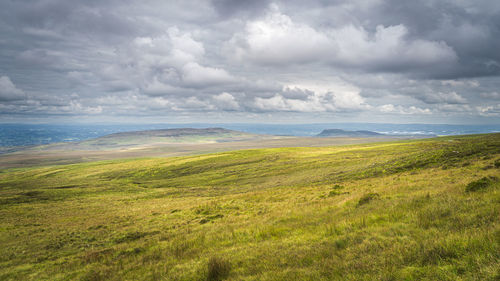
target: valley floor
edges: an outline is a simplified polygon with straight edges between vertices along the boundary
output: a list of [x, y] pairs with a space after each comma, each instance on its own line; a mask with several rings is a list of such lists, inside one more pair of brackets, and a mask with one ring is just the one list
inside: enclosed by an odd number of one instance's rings
[[0, 169], [53, 165], [70, 164], [105, 160], [135, 158], [154, 157], [163, 157], [184, 156], [238, 150], [247, 149], [291, 147], [313, 147], [369, 143], [386, 141], [400, 139], [405, 139], [405, 137], [382, 137], [360, 138], [341, 137], [331, 138], [305, 137], [292, 137], [264, 136], [260, 139], [248, 140], [234, 140], [226, 142], [213, 142], [215, 141], [195, 143], [189, 142], [139, 144], [127, 146], [113, 145], [106, 146], [75, 143], [61, 143], [38, 146], [30, 148], [18, 148], [21, 150], [10, 153], [0, 154]]
[[327, 147], [275, 148], [244, 150], [178, 157], [116, 160], [29, 168], [3, 169], [0, 175], [0, 280], [500, 280], [500, 134], [490, 134]]

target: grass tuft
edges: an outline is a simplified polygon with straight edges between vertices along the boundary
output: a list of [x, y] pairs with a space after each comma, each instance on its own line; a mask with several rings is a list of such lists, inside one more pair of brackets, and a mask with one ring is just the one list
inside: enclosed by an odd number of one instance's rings
[[498, 181], [498, 178], [493, 176], [489, 176], [491, 177], [484, 177], [478, 180], [470, 182], [466, 187], [465, 190], [467, 192], [474, 192], [479, 191], [485, 189], [493, 184], [493, 183]]
[[226, 260], [220, 257], [218, 257], [214, 256], [209, 259], [207, 267], [208, 267], [207, 277], [207, 281], [218, 281], [226, 279], [228, 277], [231, 270], [231, 264]]
[[375, 199], [379, 198], [381, 196], [377, 193], [369, 193], [364, 195], [359, 199], [358, 204], [358, 206], [364, 205], [370, 202]]

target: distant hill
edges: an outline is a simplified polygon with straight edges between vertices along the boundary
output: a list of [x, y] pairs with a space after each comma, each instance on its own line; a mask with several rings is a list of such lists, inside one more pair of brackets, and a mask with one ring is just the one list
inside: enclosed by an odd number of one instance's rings
[[232, 135], [236, 134], [238, 135], [247, 134], [240, 132], [226, 129], [222, 128], [203, 128], [199, 129], [195, 128], [181, 128], [177, 129], [162, 129], [154, 130], [136, 131], [115, 133], [103, 136], [97, 139], [111, 139], [118, 138], [139, 137], [137, 136], [146, 137], [163, 137], [170, 138], [175, 137], [198, 136], [207, 136], [228, 135]]
[[153, 148], [165, 147], [166, 146], [170, 147], [174, 146], [179, 147], [189, 145], [211, 144], [246, 141], [257, 141], [267, 139], [277, 139], [281, 137], [254, 134], [220, 128], [204, 128], [200, 129], [190, 128], [177, 128], [175, 129], [164, 129], [137, 131], [114, 133], [92, 139], [75, 142], [63, 142], [37, 146], [27, 147], [15, 147], [5, 151], [5, 153], [20, 151], [82, 151], [106, 151], [136, 149]]
[[264, 136], [220, 128], [203, 128], [199, 129], [193, 128], [179, 128], [175, 129], [164, 129], [126, 132], [114, 133], [97, 138], [76, 143], [81, 147], [89, 146], [92, 147], [103, 147], [105, 148], [139, 146], [165, 144], [191, 144], [210, 143], [229, 142], [262, 138]]
[[382, 134], [375, 132], [363, 130], [354, 131], [350, 131], [339, 129], [326, 129], [316, 136], [321, 137], [368, 137], [387, 136], [384, 134]]

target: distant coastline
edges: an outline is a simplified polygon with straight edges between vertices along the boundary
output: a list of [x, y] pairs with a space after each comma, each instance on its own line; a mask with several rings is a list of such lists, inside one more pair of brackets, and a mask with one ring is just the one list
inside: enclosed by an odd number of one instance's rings
[[500, 125], [457, 125], [435, 124], [407, 124], [365, 123], [333, 123], [297, 124], [252, 124], [190, 123], [188, 124], [112, 124], [108, 125], [100, 124], [82, 124], [64, 125], [36, 124], [0, 124], [0, 147], [27, 146], [39, 145], [63, 142], [70, 142], [87, 140], [115, 133], [137, 131], [182, 128], [212, 128], [216, 127], [255, 134], [263, 134], [281, 136], [316, 136], [326, 129], [336, 129], [348, 131], [368, 131], [388, 136], [439, 136], [473, 134], [500, 132]]

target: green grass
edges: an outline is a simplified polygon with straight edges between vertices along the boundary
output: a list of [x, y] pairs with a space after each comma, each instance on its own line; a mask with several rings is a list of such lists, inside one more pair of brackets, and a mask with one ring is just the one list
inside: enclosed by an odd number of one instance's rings
[[102, 161], [78, 164], [1, 170], [0, 177], [0, 280], [498, 280], [500, 276], [500, 194], [499, 185], [500, 134], [491, 134], [332, 147], [256, 149], [182, 157]]

